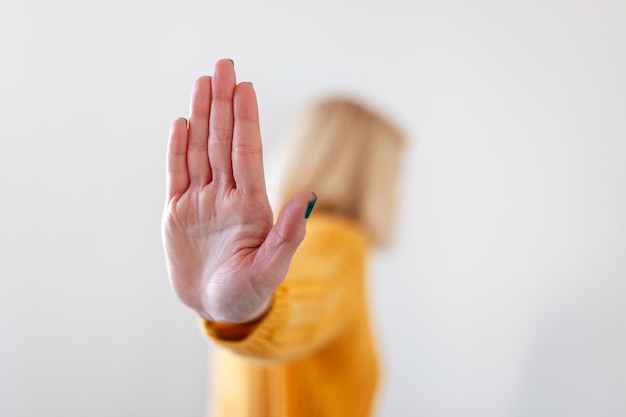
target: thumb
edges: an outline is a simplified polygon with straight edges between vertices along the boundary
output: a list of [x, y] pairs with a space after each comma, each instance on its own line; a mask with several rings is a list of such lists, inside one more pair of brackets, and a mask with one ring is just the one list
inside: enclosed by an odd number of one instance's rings
[[271, 293], [278, 287], [286, 275], [292, 258], [306, 234], [306, 222], [317, 201], [317, 196], [311, 192], [300, 192], [290, 199], [283, 208], [279, 215], [276, 223], [268, 234], [264, 242], [260, 247], [255, 260], [255, 270], [257, 279], [256, 288], [264, 292]]

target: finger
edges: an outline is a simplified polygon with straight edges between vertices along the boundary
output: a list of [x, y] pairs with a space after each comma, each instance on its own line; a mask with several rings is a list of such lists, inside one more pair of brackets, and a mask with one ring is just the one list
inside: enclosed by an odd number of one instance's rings
[[233, 184], [231, 154], [233, 130], [233, 96], [235, 87], [236, 79], [234, 67], [230, 60], [223, 59], [216, 62], [212, 84], [212, 95], [211, 112], [209, 124], [209, 157], [213, 180], [217, 180], [226, 184]]
[[190, 106], [189, 133], [189, 142], [187, 152], [187, 161], [189, 169], [190, 184], [203, 185], [211, 181], [211, 173], [209, 164], [207, 143], [208, 139], [208, 134], [209, 114], [211, 110], [211, 77], [203, 76], [196, 81], [193, 91]]
[[171, 126], [169, 134], [166, 175], [166, 192], [168, 200], [175, 196], [184, 193], [189, 185], [189, 176], [187, 162], [187, 149], [188, 139], [187, 120], [183, 118], [179, 118]]
[[257, 279], [255, 287], [264, 292], [270, 293], [278, 287], [286, 275], [292, 258], [306, 233], [306, 221], [317, 201], [315, 194], [310, 192], [302, 192], [297, 194], [289, 200], [280, 213], [276, 223], [259, 249], [254, 265]]
[[234, 129], [232, 149], [232, 157], [233, 177], [237, 188], [251, 192], [265, 192], [265, 186], [263, 166], [262, 144], [259, 121], [257, 101], [254, 89], [251, 83], [241, 83], [236, 87], [234, 97]]

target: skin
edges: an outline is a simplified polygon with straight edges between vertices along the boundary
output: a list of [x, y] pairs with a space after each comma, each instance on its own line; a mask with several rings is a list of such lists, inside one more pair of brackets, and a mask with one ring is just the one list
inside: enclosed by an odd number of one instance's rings
[[199, 77], [195, 83], [191, 97], [189, 121], [179, 118], [172, 124], [169, 136], [166, 177], [166, 200], [162, 223], [162, 232], [168, 275], [174, 291], [179, 299], [206, 320], [228, 323], [242, 323], [257, 319], [269, 309], [273, 292], [285, 278], [292, 257], [305, 235], [307, 205], [315, 196], [309, 192], [298, 193], [285, 206], [274, 224], [265, 184], [257, 102], [253, 85], [247, 81], [237, 84], [234, 66], [229, 60], [220, 60], [215, 63], [213, 77]]

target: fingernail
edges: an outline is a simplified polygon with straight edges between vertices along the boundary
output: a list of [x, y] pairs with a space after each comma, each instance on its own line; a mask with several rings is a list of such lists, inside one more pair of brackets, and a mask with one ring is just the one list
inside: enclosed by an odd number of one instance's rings
[[253, 86], [253, 83], [251, 82], [248, 83], [252, 86]]
[[230, 61], [233, 66], [234, 66], [234, 61], [232, 59], [228, 59], [226, 60]]
[[316, 194], [313, 191], [314, 198], [308, 202], [308, 203], [305, 215], [305, 219], [308, 219], [310, 216], [316, 204], [317, 200], [318, 199]]

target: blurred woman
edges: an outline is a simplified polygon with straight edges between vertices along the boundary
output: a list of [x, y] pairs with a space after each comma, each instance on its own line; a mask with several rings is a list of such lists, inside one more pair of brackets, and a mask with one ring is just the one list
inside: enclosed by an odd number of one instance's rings
[[371, 250], [388, 243], [394, 213], [397, 170], [403, 139], [396, 129], [380, 115], [349, 99], [329, 99], [316, 103], [303, 114], [290, 137], [293, 148], [281, 187], [282, 209], [274, 225], [265, 187], [256, 97], [251, 83], [236, 83], [232, 61], [218, 60], [212, 77], [198, 78], [192, 94], [190, 118], [175, 120], [170, 133], [167, 175], [167, 198], [163, 221], [163, 238], [170, 281], [179, 299], [199, 314], [208, 337], [221, 348], [216, 350], [212, 412], [215, 417], [272, 416], [371, 416], [379, 369], [367, 308], [367, 261]]

